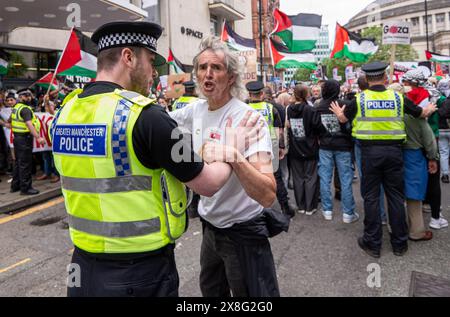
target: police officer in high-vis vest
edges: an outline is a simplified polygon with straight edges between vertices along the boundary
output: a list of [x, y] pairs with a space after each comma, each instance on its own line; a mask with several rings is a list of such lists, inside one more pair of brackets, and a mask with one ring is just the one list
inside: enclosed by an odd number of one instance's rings
[[184, 89], [185, 87], [185, 92], [182, 97], [176, 100], [172, 106], [172, 111], [174, 111], [182, 109], [188, 105], [197, 101], [198, 100], [198, 96], [197, 96], [195, 91], [196, 87], [196, 85], [194, 81], [188, 81], [183, 83]]
[[[174, 243], [187, 229], [186, 209], [188, 202], [184, 184], [202, 195], [212, 196], [222, 187], [231, 175], [231, 167], [223, 163], [204, 164], [194, 153], [189, 142], [172, 137], [172, 133], [178, 126], [156, 102], [147, 98], [157, 73], [154, 66], [165, 64], [165, 59], [157, 53], [157, 42], [163, 30], [159, 25], [146, 22], [113, 22], [100, 27], [91, 38], [98, 46], [98, 65], [97, 80], [66, 98], [51, 127], [55, 164], [60, 174], [67, 212], [71, 238], [75, 246], [68, 285], [68, 295], [72, 297], [97, 296], [134, 296], [145, 297], [178, 296], [179, 280], [174, 258]], [[175, 145], [185, 150], [180, 160], [176, 151], [171, 152]]]
[[[199, 100], [199, 99], [196, 93], [196, 83], [193, 81], [188, 81], [183, 83], [184, 89], [185, 87], [185, 92], [182, 97], [177, 99], [172, 106], [172, 111], [176, 111], [184, 108], [190, 104], [195, 102]], [[200, 201], [200, 197], [197, 193], [193, 193], [192, 200], [187, 212], [189, 217], [193, 219], [199, 217], [198, 210], [198, 206]]]
[[[273, 153], [278, 159], [273, 161], [279, 162], [280, 159], [283, 159], [281, 152], [285, 148], [284, 143], [284, 137], [278, 133], [283, 127], [284, 125], [276, 108], [270, 103], [264, 101], [263, 89], [265, 88], [263, 83], [258, 81], [256, 81], [247, 83], [246, 88], [249, 93], [249, 106], [259, 112], [267, 121], [271, 135], [274, 148]], [[295, 212], [292, 207], [290, 207], [289, 202], [288, 193], [283, 180], [279, 164], [278, 166], [274, 166], [274, 175], [277, 182], [277, 198], [283, 212], [291, 217], [291, 218], [295, 216]]]
[[342, 123], [353, 121], [353, 136], [361, 143], [362, 159], [362, 192], [365, 210], [364, 235], [358, 239], [358, 244], [366, 253], [375, 258], [379, 258], [382, 244], [382, 223], [380, 211], [380, 184], [384, 187], [388, 202], [389, 212], [389, 222], [392, 229], [391, 240], [393, 251], [396, 256], [402, 256], [408, 251], [408, 229], [405, 212], [404, 177], [404, 170], [402, 146], [406, 139], [406, 134], [403, 114], [407, 113], [415, 117], [427, 117], [437, 109], [433, 104], [424, 109], [417, 107], [410, 100], [395, 92], [385, 88], [387, 77], [386, 70], [389, 65], [379, 62], [363, 65], [362, 69], [365, 73], [370, 88], [357, 95], [355, 101], [342, 111], [337, 104], [332, 106], [334, 112]]
[[11, 185], [11, 193], [20, 191], [22, 195], [36, 195], [40, 192], [32, 187], [32, 156], [34, 139], [36, 139], [38, 143], [43, 144], [45, 143], [45, 139], [40, 136], [40, 122], [36, 117], [33, 110], [30, 106], [31, 105], [32, 93], [29, 89], [23, 89], [18, 91], [19, 101], [13, 108], [11, 116], [11, 126], [14, 136], [14, 150], [16, 159], [13, 172], [13, 179]]

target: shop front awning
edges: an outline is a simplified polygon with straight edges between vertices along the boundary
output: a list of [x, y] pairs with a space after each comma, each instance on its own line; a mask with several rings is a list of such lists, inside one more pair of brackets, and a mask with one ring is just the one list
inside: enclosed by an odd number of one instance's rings
[[147, 17], [147, 12], [132, 4], [130, 0], [80, 0], [76, 1], [70, 0], [2, 0], [0, 8], [0, 33], [8, 33], [19, 27], [34, 27], [66, 30], [71, 28], [67, 21], [73, 21], [74, 12], [79, 9], [81, 26], [79, 29], [85, 32], [92, 32], [100, 26], [106, 23], [114, 21], [133, 21], [140, 20]]

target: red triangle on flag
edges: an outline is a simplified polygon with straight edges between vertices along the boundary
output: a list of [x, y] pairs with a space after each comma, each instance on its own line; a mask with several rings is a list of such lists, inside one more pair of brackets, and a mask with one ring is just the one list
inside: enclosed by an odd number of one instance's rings
[[279, 10], [280, 9], [275, 9], [274, 13], [274, 17], [277, 23], [277, 26], [275, 31], [273, 32], [276, 33], [281, 32], [289, 28], [293, 25], [291, 20], [288, 15], [287, 15]]
[[331, 54], [331, 58], [333, 58], [335, 54], [344, 50], [345, 46], [346, 43], [350, 43], [350, 38], [347, 30], [341, 26], [342, 25], [337, 24], [336, 29], [336, 36], [335, 41], [334, 48]]
[[72, 29], [68, 43], [60, 59], [56, 72], [57, 74], [63, 72], [68, 69], [72, 67], [82, 60], [81, 52], [81, 48], [79, 40], [74, 29]]

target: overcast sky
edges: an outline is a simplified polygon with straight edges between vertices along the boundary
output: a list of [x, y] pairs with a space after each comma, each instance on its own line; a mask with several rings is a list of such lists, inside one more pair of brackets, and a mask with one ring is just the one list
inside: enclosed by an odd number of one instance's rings
[[330, 44], [334, 43], [335, 26], [337, 22], [343, 25], [347, 23], [351, 18], [373, 2], [373, 0], [281, 0], [281, 5], [280, 10], [289, 15], [295, 15], [299, 13], [313, 13], [321, 15], [323, 16], [322, 24], [329, 25], [330, 35]]

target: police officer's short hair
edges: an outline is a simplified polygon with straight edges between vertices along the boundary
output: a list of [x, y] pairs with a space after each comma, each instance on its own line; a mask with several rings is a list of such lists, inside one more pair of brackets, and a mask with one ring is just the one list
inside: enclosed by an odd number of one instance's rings
[[97, 58], [97, 64], [98, 72], [103, 71], [108, 71], [112, 69], [119, 61], [123, 50], [127, 48], [134, 52], [139, 57], [142, 50], [142, 48], [140, 47], [115, 47], [117, 48], [113, 48], [105, 50], [99, 52]]

